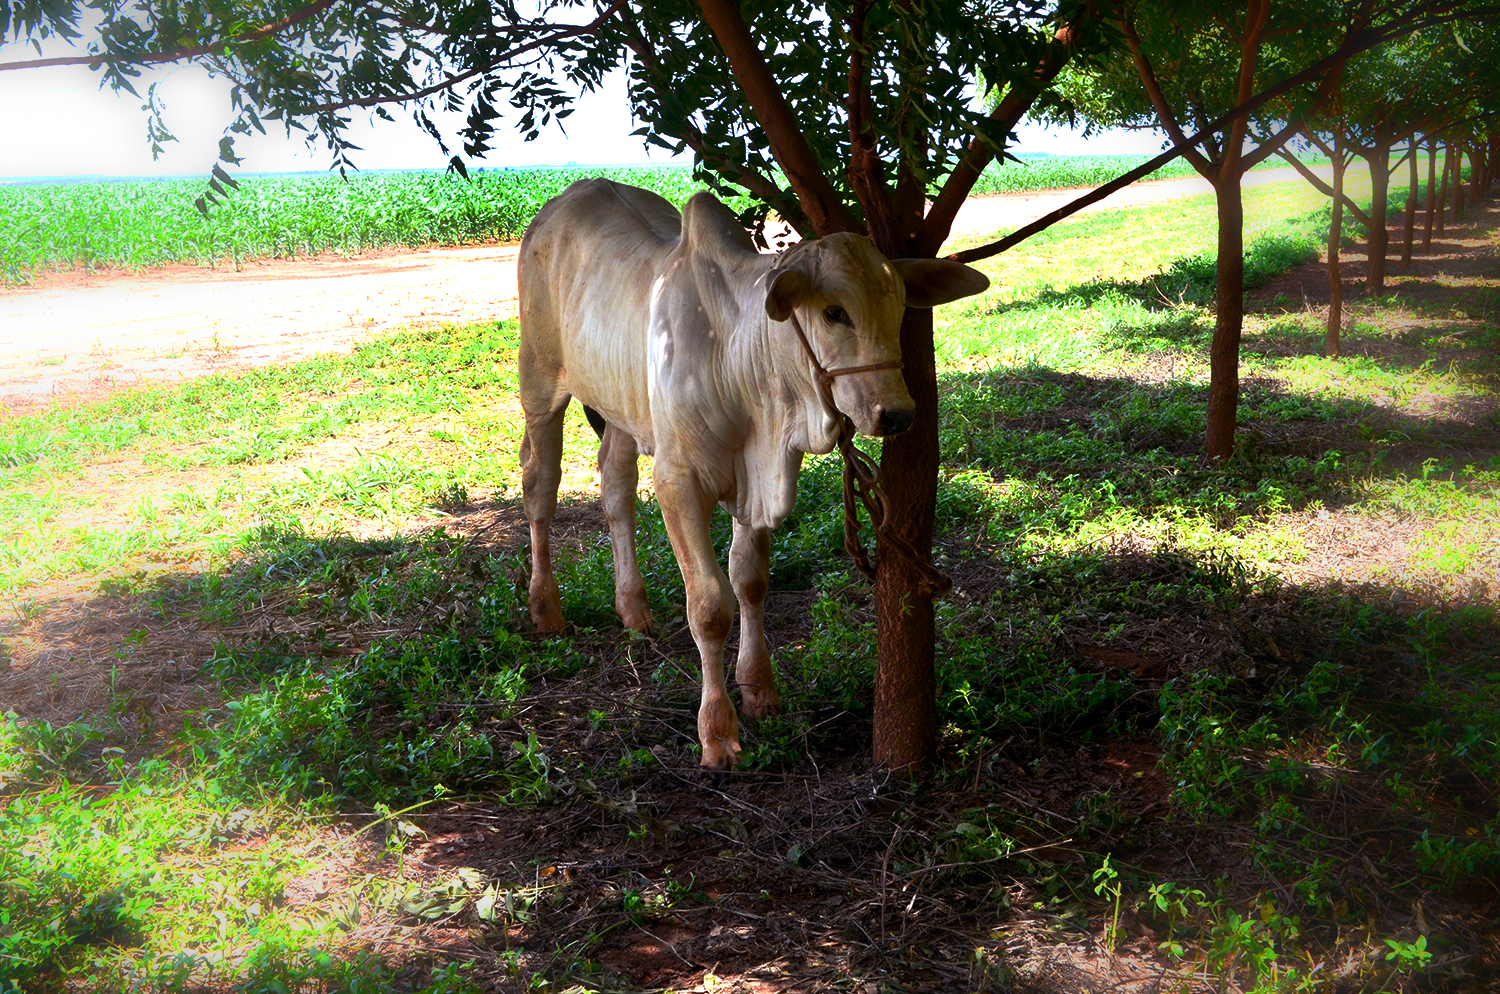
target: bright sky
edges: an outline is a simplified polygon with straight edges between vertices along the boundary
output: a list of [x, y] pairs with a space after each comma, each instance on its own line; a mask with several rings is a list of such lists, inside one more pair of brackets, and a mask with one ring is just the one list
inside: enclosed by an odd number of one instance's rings
[[[0, 178], [86, 176], [205, 175], [216, 160], [218, 141], [230, 117], [227, 82], [190, 65], [145, 74], [136, 84], [143, 97], [150, 82], [160, 81], [158, 93], [167, 109], [167, 122], [179, 140], [154, 162], [146, 142], [144, 99], [99, 90], [99, 76], [82, 66], [0, 72], [0, 133], [7, 139], [0, 147]], [[554, 125], [529, 144], [502, 129], [497, 148], [481, 164], [490, 167], [569, 164], [628, 164], [667, 160], [659, 150], [648, 150], [638, 137], [626, 103], [623, 74], [616, 74], [597, 92], [580, 101], [562, 129]], [[349, 137], [365, 150], [350, 157], [364, 169], [443, 168], [448, 164], [434, 142], [397, 108], [391, 108], [395, 123], [357, 118]], [[332, 159], [325, 148], [308, 149], [300, 135], [291, 139], [268, 123], [268, 134], [239, 138], [235, 151], [245, 159], [240, 171], [272, 172], [326, 169]], [[1121, 132], [1085, 141], [1076, 134], [1022, 126], [1019, 152], [1153, 154], [1161, 149], [1161, 139], [1153, 134]], [[35, 58], [34, 50], [13, 44], [0, 46], [0, 62]], [[448, 137], [463, 123], [457, 115], [436, 121]], [[53, 47], [47, 55], [64, 54]]]

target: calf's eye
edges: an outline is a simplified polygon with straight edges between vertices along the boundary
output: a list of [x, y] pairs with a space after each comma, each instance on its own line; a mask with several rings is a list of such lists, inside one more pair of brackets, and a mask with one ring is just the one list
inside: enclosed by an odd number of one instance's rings
[[852, 321], [842, 307], [835, 305], [831, 305], [825, 308], [824, 314], [825, 318], [831, 323], [844, 324], [852, 327]]

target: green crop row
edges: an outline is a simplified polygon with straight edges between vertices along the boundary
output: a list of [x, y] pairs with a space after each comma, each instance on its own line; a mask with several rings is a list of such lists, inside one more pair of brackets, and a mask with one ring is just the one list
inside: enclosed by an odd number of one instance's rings
[[204, 217], [193, 204], [204, 188], [198, 179], [0, 186], [0, 280], [25, 283], [36, 271], [73, 267], [143, 268], [176, 262], [211, 266], [260, 258], [360, 252], [389, 246], [458, 245], [517, 239], [541, 205], [575, 180], [600, 175], [652, 189], [679, 204], [699, 188], [685, 166], [601, 169], [577, 168], [481, 172], [468, 181], [438, 172], [408, 172], [354, 176], [347, 182], [336, 176], [253, 177], [242, 180], [239, 189]]
[[[678, 205], [702, 188], [685, 165], [644, 167], [574, 167], [476, 172], [470, 180], [436, 171], [358, 175], [347, 181], [335, 176], [249, 177], [205, 218], [193, 204], [204, 188], [198, 179], [0, 186], [0, 283], [26, 283], [38, 272], [76, 267], [141, 269], [175, 262], [212, 266], [256, 259], [359, 252], [394, 246], [459, 245], [517, 240], [543, 203], [578, 179], [601, 175], [653, 190]], [[974, 190], [975, 194], [1100, 185], [1143, 162], [1142, 156], [1045, 156], [990, 167]], [[1153, 175], [1157, 178], [1187, 174], [1191, 169], [1179, 161]]]
[[[1041, 190], [1100, 186], [1145, 163], [1148, 157], [1137, 155], [1097, 155], [1093, 156], [1048, 156], [1028, 157], [999, 166], [991, 165], [982, 175], [973, 190], [974, 194], [1011, 193]], [[1190, 164], [1180, 158], [1153, 172], [1148, 179], [1163, 179], [1195, 175]]]

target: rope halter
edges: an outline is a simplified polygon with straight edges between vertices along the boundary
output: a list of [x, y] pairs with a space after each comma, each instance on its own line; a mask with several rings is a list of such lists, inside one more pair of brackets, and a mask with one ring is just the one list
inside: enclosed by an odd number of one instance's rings
[[856, 501], [863, 505], [877, 534], [901, 558], [907, 560], [920, 576], [919, 585], [930, 594], [941, 594], [951, 589], [953, 581], [945, 574], [930, 564], [930, 557], [921, 556], [911, 543], [887, 528], [888, 499], [882, 487], [880, 469], [872, 458], [853, 443], [856, 430], [852, 419], [838, 408], [833, 399], [832, 388], [836, 377], [865, 372], [903, 368], [901, 359], [829, 370], [824, 367], [815, 352], [793, 307], [789, 319], [813, 367], [821, 401], [842, 421], [837, 445], [843, 458], [844, 548], [862, 574], [872, 580], [876, 579], [875, 569], [860, 538]]

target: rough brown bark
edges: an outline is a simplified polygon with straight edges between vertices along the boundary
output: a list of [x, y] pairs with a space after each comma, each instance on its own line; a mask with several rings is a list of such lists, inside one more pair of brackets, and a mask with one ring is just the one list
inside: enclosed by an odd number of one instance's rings
[[764, 130], [774, 156], [796, 194], [807, 217], [819, 236], [839, 231], [861, 231], [862, 227], [827, 180], [792, 111], [770, 71], [763, 54], [752, 37], [736, 0], [699, 0], [705, 20], [713, 31], [747, 100]]
[[[876, 595], [878, 658], [874, 703], [873, 760], [891, 769], [918, 772], [928, 764], [936, 751], [935, 652], [933, 597], [919, 572], [883, 541], [878, 544]], [[888, 509], [887, 527], [925, 555], [932, 546], [939, 455], [936, 382], [932, 310], [908, 309], [902, 322], [901, 343], [907, 386], [917, 406], [913, 427], [884, 441], [881, 467]]]
[[1428, 142], [1428, 169], [1426, 203], [1426, 211], [1422, 249], [1424, 253], [1430, 250], [1431, 241], [1434, 223], [1434, 213], [1437, 191], [1436, 163], [1437, 147], [1436, 141], [1429, 137]]
[[1220, 179], [1215, 185], [1218, 219], [1218, 238], [1216, 320], [1210, 355], [1210, 386], [1208, 403], [1206, 453], [1212, 460], [1227, 459], [1233, 452], [1239, 389], [1238, 360], [1243, 318], [1243, 291], [1244, 269], [1243, 242], [1243, 206], [1238, 172]]
[[1386, 255], [1388, 246], [1387, 214], [1389, 177], [1389, 145], [1384, 145], [1367, 156], [1371, 176], [1372, 198], [1370, 213], [1371, 222], [1368, 233], [1368, 262], [1366, 292], [1372, 295], [1382, 292], [1385, 286]]
[[873, 113], [868, 90], [868, 69], [864, 58], [866, 2], [857, 2], [852, 6], [848, 21], [851, 43], [846, 104], [851, 141], [847, 174], [852, 189], [863, 208], [868, 234], [877, 245], [890, 245], [897, 241], [894, 210], [883, 162], [877, 149], [871, 118]]
[[1416, 140], [1413, 135], [1408, 155], [1408, 186], [1401, 263], [1403, 271], [1409, 270], [1411, 263], [1415, 228], [1416, 206], [1419, 195], [1419, 179]]
[[1464, 151], [1462, 146], [1458, 145], [1453, 148], [1452, 163], [1453, 221], [1458, 221], [1462, 215], [1465, 203], [1464, 187], [1462, 175]]
[[1435, 214], [1435, 230], [1438, 235], [1442, 235], [1445, 230], [1448, 192], [1451, 173], [1450, 164], [1450, 157], [1444, 149], [1437, 204]]
[[1333, 172], [1333, 204], [1328, 243], [1328, 258], [1330, 289], [1330, 301], [1326, 326], [1325, 357], [1334, 358], [1339, 357], [1343, 290], [1340, 264], [1343, 210], [1343, 190], [1344, 174], [1348, 163], [1337, 131], [1331, 160]]

